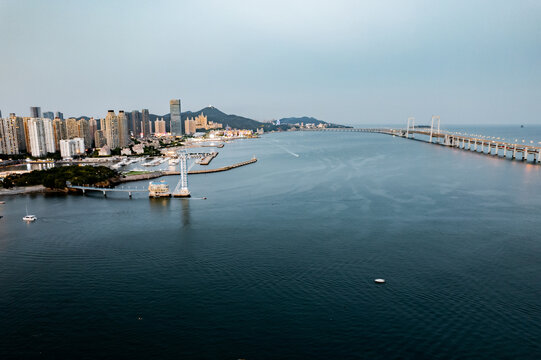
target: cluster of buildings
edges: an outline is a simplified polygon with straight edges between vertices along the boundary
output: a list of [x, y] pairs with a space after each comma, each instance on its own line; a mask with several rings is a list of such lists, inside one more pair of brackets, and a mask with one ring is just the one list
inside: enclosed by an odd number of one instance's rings
[[[228, 128], [224, 130], [215, 130], [210, 132], [209, 134], [209, 138], [213, 139], [222, 137], [229, 138], [249, 138], [254, 136], [254, 134], [252, 130], [246, 130], [232, 129]], [[258, 129], [258, 134], [262, 134], [262, 128], [260, 132]]]
[[213, 122], [208, 120], [204, 114], [200, 114], [194, 118], [187, 118], [185, 121], [185, 131], [187, 135], [191, 135], [195, 134], [199, 130], [205, 130], [205, 131], [214, 129], [218, 129], [222, 128], [222, 124]]
[[[49, 154], [60, 152], [61, 158], [72, 158], [84, 155], [88, 150], [95, 149], [102, 156], [110, 155], [113, 149], [120, 149], [121, 155], [143, 154], [145, 147], [152, 147], [159, 148], [161, 143], [166, 144], [183, 135], [183, 130], [181, 114], [181, 101], [173, 98], [170, 102], [170, 121], [168, 122], [162, 118], [151, 121], [148, 109], [136, 110], [130, 112], [109, 110], [104, 118], [100, 119], [81, 117], [64, 119], [62, 112], [41, 112], [41, 107], [30, 107], [30, 116], [22, 117], [12, 113], [4, 119], [0, 111], [0, 154], [14, 155], [19, 154], [30, 154], [34, 157], [43, 157]], [[184, 120], [184, 130], [187, 135], [201, 136], [208, 131], [211, 138], [226, 137], [230, 138], [243, 137], [252, 137], [254, 133], [250, 130], [222, 129], [222, 124], [209, 121], [206, 115], [202, 114]], [[167, 136], [158, 140], [161, 136]]]
[[[109, 110], [104, 119], [84, 118], [64, 118], [62, 112], [41, 112], [41, 107], [30, 107], [30, 116], [22, 117], [12, 113], [4, 119], [0, 111], [0, 154], [6, 154], [11, 155], [28, 153], [35, 157], [42, 157], [50, 153], [60, 152], [62, 157], [71, 157], [84, 154], [86, 150], [94, 148], [99, 149], [105, 147], [109, 149], [124, 148], [132, 142], [132, 138], [149, 138], [153, 135], [163, 136], [167, 134], [167, 123], [163, 118], [152, 122], [150, 118], [149, 110], [145, 108], [141, 111], [135, 110], [130, 113], [120, 110], [117, 115], [114, 110]], [[181, 109], [181, 102], [178, 98], [170, 101], [171, 118], [170, 123], [170, 136], [182, 136]]]

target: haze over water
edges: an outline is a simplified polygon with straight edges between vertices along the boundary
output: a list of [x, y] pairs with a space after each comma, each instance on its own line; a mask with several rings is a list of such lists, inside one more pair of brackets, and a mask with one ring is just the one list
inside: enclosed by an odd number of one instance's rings
[[[539, 225], [541, 210], [541, 166], [529, 164], [377, 134], [295, 132], [264, 135], [261, 139], [236, 141], [225, 146], [209, 168], [258, 157], [258, 163], [226, 172], [188, 177], [193, 199], [148, 200], [143, 194], [130, 200], [122, 194], [78, 196], [21, 196], [4, 198], [6, 205], [0, 205], [0, 335], [0, 358], [204, 358], [208, 359], [345, 358], [505, 358], [538, 359], [541, 355], [541, 275]], [[39, 219], [30, 225], [21, 221], [26, 205]], [[373, 284], [374, 277], [388, 280], [384, 285]], [[166, 178], [172, 188], [177, 177]]]

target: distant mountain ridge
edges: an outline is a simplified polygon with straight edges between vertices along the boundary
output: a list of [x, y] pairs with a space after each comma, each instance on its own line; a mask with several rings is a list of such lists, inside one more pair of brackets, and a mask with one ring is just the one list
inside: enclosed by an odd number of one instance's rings
[[[181, 113], [182, 126], [184, 132], [184, 121], [188, 118], [192, 118], [202, 114], [206, 115], [208, 120], [217, 123], [221, 123], [224, 128], [228, 126], [232, 128], [255, 130], [262, 127], [267, 131], [276, 130], [281, 127], [275, 125], [275, 121], [269, 122], [262, 122], [245, 117], [233, 114], [227, 114], [213, 106], [209, 106], [197, 111], [187, 111]], [[305, 117], [293, 117], [283, 118], [279, 120], [281, 125], [284, 126], [300, 123], [317, 125], [322, 124], [327, 124], [339, 127], [344, 127], [346, 126], [331, 124], [326, 122], [312, 117]], [[170, 131], [170, 114], [168, 113], [163, 115], [149, 114], [150, 121], [154, 122], [155, 121], [163, 118], [166, 122], [166, 131]], [[126, 113], [130, 119], [131, 117], [131, 111]], [[78, 119], [82, 118], [89, 119], [87, 116], [80, 116]]]

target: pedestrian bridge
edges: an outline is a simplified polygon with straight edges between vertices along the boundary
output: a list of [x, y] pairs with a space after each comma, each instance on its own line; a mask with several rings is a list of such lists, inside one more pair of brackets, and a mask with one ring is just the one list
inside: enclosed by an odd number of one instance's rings
[[103, 193], [104, 197], [106, 197], [108, 192], [120, 192], [127, 193], [131, 199], [133, 193], [138, 192], [145, 192], [149, 193], [147, 189], [132, 187], [126, 187], [106, 188], [102, 187], [84, 186], [73, 185], [69, 182], [67, 182], [66, 185], [68, 189], [76, 189], [81, 190], [84, 195], [88, 191], [98, 191]]

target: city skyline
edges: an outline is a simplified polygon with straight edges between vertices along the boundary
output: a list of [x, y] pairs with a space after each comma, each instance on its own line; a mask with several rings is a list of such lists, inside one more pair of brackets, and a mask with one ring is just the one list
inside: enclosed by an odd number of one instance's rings
[[[144, 107], [159, 115], [169, 112], [164, 100], [181, 96], [186, 109], [195, 110], [212, 103], [226, 112], [264, 121], [289, 116], [312, 116], [325, 121], [352, 125], [369, 123], [382, 124], [403, 122], [409, 115], [424, 120], [437, 113], [450, 124], [538, 123], [541, 71], [538, 67], [541, 5], [532, 1], [510, 3], [499, 1], [437, 3], [424, 1], [379, 3], [346, 1], [330, 3], [300, 1], [259, 2], [255, 4], [234, 1], [226, 4], [204, 1], [195, 3], [162, 1], [154, 4], [114, 2], [78, 3], [23, 1], [1, 1], [0, 6], [0, 28], [4, 53], [14, 55], [2, 57], [1, 67], [10, 71], [1, 72], [0, 107], [1, 111], [24, 114], [32, 103], [47, 109], [59, 109], [70, 115], [102, 116], [103, 109], [137, 109]], [[110, 52], [132, 54], [117, 62], [110, 62]], [[115, 87], [103, 86], [115, 79]], [[176, 15], [183, 14], [181, 22]]]

